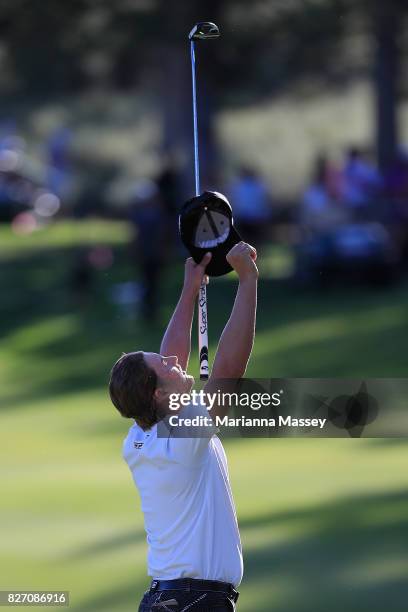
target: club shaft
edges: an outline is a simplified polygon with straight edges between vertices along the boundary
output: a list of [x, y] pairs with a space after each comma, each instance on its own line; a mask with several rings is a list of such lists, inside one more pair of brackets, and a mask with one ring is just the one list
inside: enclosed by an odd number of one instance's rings
[[192, 39], [190, 42], [191, 57], [192, 79], [192, 87], [193, 109], [193, 121], [194, 143], [194, 157], [195, 179], [195, 194], [196, 196], [200, 195], [200, 184], [199, 161], [198, 129], [197, 106], [197, 94], [196, 79], [195, 56], [195, 44]]
[[[208, 328], [207, 305], [207, 295], [205, 282], [201, 284], [198, 300], [198, 340], [199, 358], [200, 380], [208, 380], [209, 361], [208, 352]], [[192, 80], [193, 123], [194, 141], [194, 158], [195, 180], [195, 196], [200, 195], [199, 151], [198, 138], [197, 98], [196, 76], [195, 53], [195, 45], [192, 39], [190, 45], [191, 58]]]

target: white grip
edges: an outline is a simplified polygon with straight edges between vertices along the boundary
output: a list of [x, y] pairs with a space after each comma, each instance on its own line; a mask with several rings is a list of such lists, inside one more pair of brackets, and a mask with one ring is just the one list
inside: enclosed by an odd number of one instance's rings
[[198, 299], [198, 338], [200, 369], [200, 380], [208, 380], [209, 367], [208, 344], [208, 327], [207, 304], [207, 295], [205, 282], [204, 281], [200, 288]]

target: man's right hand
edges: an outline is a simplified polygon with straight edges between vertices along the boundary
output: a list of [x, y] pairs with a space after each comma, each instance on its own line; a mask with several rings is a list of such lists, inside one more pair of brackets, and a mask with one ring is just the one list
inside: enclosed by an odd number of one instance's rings
[[186, 261], [185, 265], [184, 284], [184, 288], [187, 290], [191, 290], [195, 298], [198, 294], [199, 290], [202, 283], [208, 284], [208, 278], [205, 274], [205, 270], [213, 255], [209, 252], [204, 255], [204, 256], [199, 264], [196, 264], [192, 257], [189, 257]]
[[246, 278], [258, 278], [259, 272], [255, 263], [257, 256], [256, 249], [247, 243], [241, 241], [230, 250], [226, 256], [228, 262], [237, 273], [240, 280], [244, 280]]

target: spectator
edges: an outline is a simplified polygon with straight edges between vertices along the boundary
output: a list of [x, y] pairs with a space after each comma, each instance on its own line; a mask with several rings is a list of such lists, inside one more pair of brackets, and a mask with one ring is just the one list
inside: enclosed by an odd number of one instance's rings
[[395, 203], [400, 203], [407, 207], [408, 201], [408, 151], [400, 150], [397, 155], [391, 167], [387, 173], [385, 179], [385, 191], [387, 196]]
[[158, 308], [158, 298], [160, 277], [163, 271], [163, 257], [165, 236], [167, 221], [164, 205], [157, 184], [153, 181], [144, 180], [137, 184], [130, 210], [130, 220], [134, 228], [133, 251], [133, 256], [141, 273], [143, 288], [143, 315], [146, 320], [152, 322], [156, 319]]
[[60, 198], [64, 198], [69, 191], [71, 179], [70, 158], [70, 150], [72, 135], [70, 130], [64, 127], [60, 127], [53, 132], [47, 142], [48, 166], [48, 174], [47, 178], [48, 188]]
[[362, 151], [357, 148], [353, 147], [348, 150], [343, 171], [343, 199], [346, 205], [351, 209], [357, 210], [371, 204], [379, 195], [382, 185], [382, 179], [380, 174], [376, 168], [370, 162]]
[[168, 253], [173, 249], [178, 240], [178, 234], [177, 230], [178, 224], [178, 212], [182, 201], [180, 173], [177, 161], [174, 157], [170, 157], [163, 167], [157, 178], [157, 186], [163, 206], [163, 211], [167, 218], [166, 225], [166, 233], [165, 237]]
[[385, 178], [385, 193], [388, 198], [391, 205], [389, 211], [389, 216], [395, 241], [399, 248], [405, 263], [408, 259], [408, 152], [405, 150], [400, 150], [395, 159]]
[[255, 170], [245, 166], [240, 168], [237, 178], [230, 184], [229, 193], [236, 221], [239, 228], [247, 240], [256, 244], [261, 239], [265, 229], [265, 224], [271, 220], [272, 212], [270, 198], [267, 187], [262, 179]]
[[327, 159], [324, 155], [319, 155], [316, 161], [311, 183], [304, 193], [302, 200], [300, 214], [300, 222], [303, 227], [303, 229], [312, 233], [329, 231], [345, 220], [345, 214], [341, 207], [335, 199], [335, 190], [332, 181], [333, 173]]

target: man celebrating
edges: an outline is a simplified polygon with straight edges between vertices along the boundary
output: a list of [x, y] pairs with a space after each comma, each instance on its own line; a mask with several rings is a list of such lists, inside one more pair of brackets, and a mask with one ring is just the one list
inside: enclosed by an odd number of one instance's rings
[[[159, 426], [172, 412], [169, 408], [170, 394], [190, 392], [195, 379], [186, 373], [191, 348], [191, 329], [195, 303], [211, 254], [207, 253], [198, 266], [191, 257], [186, 262], [184, 283], [181, 296], [163, 338], [160, 353], [138, 352], [125, 354], [113, 365], [109, 387], [112, 402], [122, 415], [136, 420], [124, 442], [123, 452], [140, 495], [148, 545], [148, 573], [153, 579], [140, 604], [139, 612], [161, 611], [182, 612], [189, 610], [196, 612], [234, 610], [243, 571], [242, 552], [235, 508], [230, 487], [225, 453], [212, 420], [226, 412], [222, 406], [213, 406], [209, 412], [205, 405], [191, 405], [179, 408], [178, 417], [211, 416], [210, 425], [194, 431], [191, 437], [175, 437], [169, 427], [167, 437]], [[238, 379], [244, 376], [253, 345], [255, 330], [257, 281], [256, 250], [245, 242], [239, 242], [228, 252], [227, 259], [239, 276], [239, 284], [233, 309], [220, 339], [210, 377], [204, 389], [206, 393], [215, 387], [217, 379]]]

